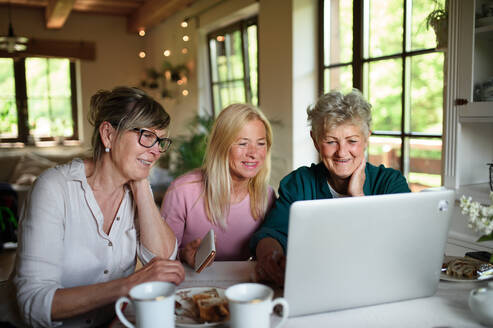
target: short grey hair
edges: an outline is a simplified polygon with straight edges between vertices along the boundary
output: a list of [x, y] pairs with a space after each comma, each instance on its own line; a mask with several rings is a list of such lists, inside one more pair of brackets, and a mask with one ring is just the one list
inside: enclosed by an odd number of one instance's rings
[[333, 90], [323, 95], [317, 100], [316, 104], [307, 108], [308, 122], [311, 127], [313, 135], [317, 139], [328, 130], [343, 124], [352, 124], [359, 125], [366, 138], [369, 135], [371, 127], [371, 106], [366, 100], [359, 90], [355, 89], [345, 95], [339, 91]]

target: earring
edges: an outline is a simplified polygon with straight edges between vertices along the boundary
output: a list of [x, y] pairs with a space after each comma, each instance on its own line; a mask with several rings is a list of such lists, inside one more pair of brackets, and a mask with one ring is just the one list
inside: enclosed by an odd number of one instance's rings
[[106, 147], [105, 150], [106, 153], [109, 153], [110, 152], [110, 148], [108, 147]]

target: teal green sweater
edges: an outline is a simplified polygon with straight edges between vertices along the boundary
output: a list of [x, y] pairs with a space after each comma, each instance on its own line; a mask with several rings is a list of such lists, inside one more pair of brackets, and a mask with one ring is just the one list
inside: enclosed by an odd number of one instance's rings
[[[250, 241], [250, 247], [253, 254], [259, 241], [266, 237], [271, 237], [277, 240], [282, 246], [286, 252], [286, 250], [289, 221], [289, 210], [292, 203], [301, 200], [309, 200], [333, 198], [327, 182], [329, 173], [323, 163], [313, 164], [309, 167], [303, 166], [292, 172], [281, 180], [279, 188], [279, 197], [275, 202], [260, 228], [253, 236]], [[411, 192], [405, 178], [399, 171], [391, 168], [385, 168], [382, 164], [378, 167], [367, 163], [365, 170], [366, 177], [363, 188], [364, 195], [373, 195]]]

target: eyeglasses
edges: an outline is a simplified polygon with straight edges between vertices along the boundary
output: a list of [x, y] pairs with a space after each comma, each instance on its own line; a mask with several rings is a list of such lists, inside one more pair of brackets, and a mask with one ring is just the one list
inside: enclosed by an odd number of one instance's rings
[[145, 148], [149, 148], [153, 147], [158, 142], [160, 154], [166, 152], [169, 148], [172, 142], [172, 140], [168, 138], [160, 138], [153, 132], [148, 130], [136, 128], [134, 128], [133, 131], [139, 132], [139, 144]]

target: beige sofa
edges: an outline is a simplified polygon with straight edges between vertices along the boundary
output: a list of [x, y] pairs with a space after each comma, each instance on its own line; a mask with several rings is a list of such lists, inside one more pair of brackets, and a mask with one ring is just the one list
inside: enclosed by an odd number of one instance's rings
[[[0, 150], [0, 182], [6, 182], [11, 184], [13, 189], [17, 191], [19, 208], [23, 202], [28, 191], [35, 179], [45, 170], [58, 164], [66, 163], [76, 157], [83, 158], [90, 155], [87, 150], [76, 147], [62, 147], [64, 148], [46, 149], [38, 148], [34, 150], [25, 149], [11, 150]], [[149, 179], [157, 206], [159, 207], [166, 190], [173, 178], [166, 169], [154, 166], [149, 177]]]
[[57, 149], [12, 149], [0, 151], [0, 182], [8, 182], [18, 194], [18, 203], [20, 207], [30, 187], [36, 178], [45, 170], [58, 164], [64, 163], [69, 161], [76, 157], [81, 157], [86, 156], [86, 152], [80, 148], [64, 148]]

